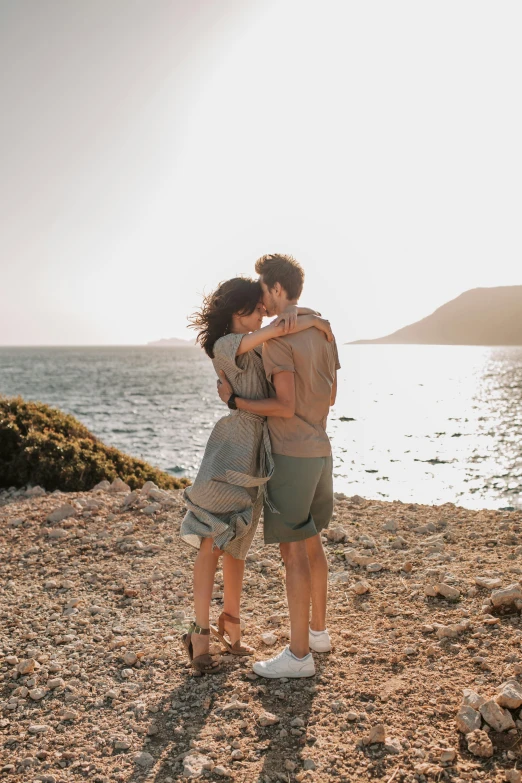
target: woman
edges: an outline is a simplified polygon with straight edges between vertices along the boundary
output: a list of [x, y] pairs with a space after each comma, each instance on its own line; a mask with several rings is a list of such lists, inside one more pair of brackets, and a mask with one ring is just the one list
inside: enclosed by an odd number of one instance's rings
[[[184, 491], [184, 498], [188, 509], [180, 530], [181, 539], [199, 549], [194, 568], [194, 599], [196, 619], [182, 639], [193, 667], [199, 673], [216, 673], [220, 663], [209, 653], [209, 636], [212, 631], [233, 655], [252, 655], [253, 649], [241, 644], [239, 611], [245, 560], [259, 521], [266, 483], [274, 471], [265, 417], [235, 410], [217, 422], [210, 436], [198, 474], [193, 484]], [[265, 311], [261, 300], [262, 292], [258, 281], [239, 277], [225, 282], [204, 300], [202, 308], [190, 319], [198, 332], [197, 340], [212, 360], [216, 371], [225, 373], [236, 394], [252, 399], [266, 399], [269, 395], [261, 354], [262, 342], [289, 332], [316, 327], [332, 339], [329, 323], [308, 310], [293, 307], [266, 327], [261, 328]], [[223, 554], [224, 610], [219, 619], [219, 631], [209, 625], [210, 604], [218, 559]]]

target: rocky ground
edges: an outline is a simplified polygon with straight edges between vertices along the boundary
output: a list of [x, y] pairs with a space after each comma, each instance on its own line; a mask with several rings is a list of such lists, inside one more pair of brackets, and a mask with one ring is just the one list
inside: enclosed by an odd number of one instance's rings
[[[213, 677], [193, 677], [178, 637], [191, 617], [191, 568], [195, 552], [177, 540], [184, 502], [180, 491], [163, 492], [150, 485], [131, 494], [120, 481], [85, 493], [47, 494], [38, 489], [0, 493], [0, 777], [7, 781], [155, 781], [167, 783], [197, 776], [209, 781], [369, 781], [519, 781], [522, 764], [522, 512], [469, 511], [449, 504], [433, 507], [338, 497], [334, 521], [326, 541], [331, 577], [329, 625], [335, 646], [332, 654], [316, 655], [317, 675], [311, 680], [269, 681], [253, 676], [249, 659], [225, 658], [223, 672]], [[263, 548], [260, 530], [247, 563], [244, 603], [245, 639], [263, 658], [286, 644], [288, 626], [282, 564], [275, 546]], [[213, 615], [217, 618], [222, 602], [222, 583], [217, 579]]]

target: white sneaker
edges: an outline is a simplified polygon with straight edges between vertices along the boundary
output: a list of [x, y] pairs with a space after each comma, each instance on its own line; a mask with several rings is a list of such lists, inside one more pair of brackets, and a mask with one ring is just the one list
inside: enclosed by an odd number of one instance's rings
[[302, 659], [297, 659], [290, 651], [288, 645], [280, 654], [270, 660], [255, 662], [253, 666], [253, 671], [259, 675], [268, 678], [279, 678], [286, 677], [290, 678], [311, 677], [315, 675], [315, 664], [311, 652]]
[[327, 629], [321, 632], [313, 632], [310, 628], [309, 633], [309, 648], [315, 652], [322, 653], [331, 651], [331, 642], [328, 630]]

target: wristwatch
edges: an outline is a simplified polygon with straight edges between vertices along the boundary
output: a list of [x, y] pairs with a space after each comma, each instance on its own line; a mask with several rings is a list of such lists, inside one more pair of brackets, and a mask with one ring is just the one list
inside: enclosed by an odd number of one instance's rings
[[234, 393], [232, 393], [227, 402], [229, 409], [233, 410], [237, 410], [237, 406], [235, 400], [237, 395]]

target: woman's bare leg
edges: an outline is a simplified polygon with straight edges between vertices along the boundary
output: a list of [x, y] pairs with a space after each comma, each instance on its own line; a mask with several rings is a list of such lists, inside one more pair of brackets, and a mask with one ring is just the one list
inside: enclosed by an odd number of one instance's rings
[[[225, 553], [223, 559], [224, 599], [224, 611], [234, 617], [240, 618], [240, 604], [243, 584], [243, 580], [245, 565], [245, 561], [233, 557], [229, 554]], [[240, 625], [225, 621], [226, 629], [230, 637], [232, 644], [240, 638], [241, 634]]]
[[[193, 583], [194, 603], [196, 624], [204, 628], [209, 628], [210, 620], [210, 604], [214, 585], [215, 573], [218, 561], [222, 551], [218, 549], [212, 549], [214, 543], [212, 538], [203, 538], [194, 566]], [[197, 634], [192, 634], [194, 657], [209, 652], [209, 636]]]

